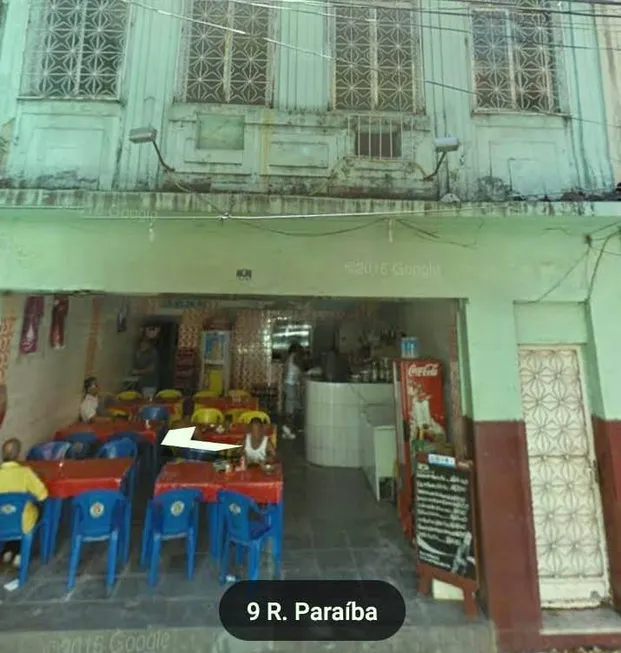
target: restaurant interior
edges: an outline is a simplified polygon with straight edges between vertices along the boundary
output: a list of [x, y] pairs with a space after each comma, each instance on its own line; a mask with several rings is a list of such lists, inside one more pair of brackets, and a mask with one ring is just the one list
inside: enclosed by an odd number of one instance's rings
[[[419, 595], [411, 538], [399, 507], [398, 433], [403, 418], [396, 405], [395, 360], [405, 357], [439, 362], [442, 370], [443, 437], [431, 442], [428, 451], [461, 456], [466, 448], [462, 424], [462, 380], [458, 353], [457, 300], [384, 301], [335, 298], [284, 298], [171, 296], [127, 297], [80, 294], [60, 296], [4, 295], [0, 334], [0, 381], [7, 395], [0, 440], [19, 438], [26, 463], [48, 488], [35, 530], [22, 541], [22, 565], [2, 565], [1, 629], [138, 628], [142, 627], [217, 625], [217, 601], [225, 588], [238, 579], [381, 579], [398, 587], [408, 606], [407, 620], [415, 625], [467, 624], [456, 596], [438, 586], [433, 599]], [[291, 344], [300, 346], [301, 402], [290, 429], [296, 437], [284, 438], [283, 380]], [[146, 338], [158, 352], [158, 380], [154, 396], [147, 396], [136, 372], [136, 348]], [[194, 426], [193, 441], [237, 445], [217, 453], [161, 444], [171, 429]], [[96, 377], [102, 414], [87, 424], [78, 418], [87, 377]], [[272, 444], [276, 458], [253, 465], [246, 452], [254, 418], [257, 431]], [[254, 510], [264, 525], [255, 532], [239, 525]], [[206, 601], [216, 606], [209, 617]], [[340, 364], [328, 364], [332, 354]], [[404, 352], [404, 343], [417, 351]], [[58, 610], [63, 601], [71, 610]]]

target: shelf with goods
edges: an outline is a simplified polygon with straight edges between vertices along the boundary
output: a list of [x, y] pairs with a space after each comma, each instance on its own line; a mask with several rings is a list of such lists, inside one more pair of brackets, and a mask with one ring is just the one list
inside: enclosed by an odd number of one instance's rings
[[174, 387], [186, 394], [194, 392], [198, 385], [199, 369], [200, 361], [198, 353], [195, 349], [188, 348], [178, 349], [175, 360], [174, 379]]
[[230, 375], [231, 371], [230, 360], [230, 331], [211, 329], [203, 332], [201, 352], [200, 387], [207, 390], [212, 390], [218, 395], [226, 394], [230, 388]]

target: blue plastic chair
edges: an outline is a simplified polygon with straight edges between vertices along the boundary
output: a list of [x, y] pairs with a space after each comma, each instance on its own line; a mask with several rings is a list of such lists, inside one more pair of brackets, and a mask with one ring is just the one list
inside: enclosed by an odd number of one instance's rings
[[170, 411], [166, 406], [156, 405], [144, 405], [138, 413], [138, 419], [160, 422], [164, 422], [168, 425], [170, 417]]
[[72, 528], [67, 589], [71, 591], [75, 586], [82, 545], [84, 543], [108, 541], [108, 556], [106, 576], [106, 588], [111, 589], [115, 581], [118, 559], [120, 558], [125, 565], [129, 556], [129, 544], [131, 521], [131, 514], [128, 500], [122, 492], [111, 490], [95, 490], [85, 492], [74, 497], [72, 501]]
[[140, 563], [143, 568], [149, 559], [148, 582], [150, 586], [156, 586], [158, 579], [158, 571], [162, 542], [168, 540], [186, 538], [186, 573], [189, 580], [193, 577], [194, 572], [198, 535], [200, 491], [191, 489], [179, 489], [169, 491], [158, 495], [148, 503], [143, 534]]
[[[220, 553], [219, 583], [225, 583], [228, 571], [231, 545], [235, 547], [237, 561], [242, 563], [244, 550], [248, 551], [248, 580], [258, 580], [261, 552], [264, 544], [268, 538], [277, 536], [269, 513], [261, 508], [254, 500], [242, 494], [226, 490], [220, 490], [217, 494], [219, 519], [223, 521], [224, 531], [224, 540], [223, 547]], [[280, 552], [277, 547], [273, 547], [274, 563], [278, 576], [280, 573]]]
[[70, 453], [71, 447], [70, 443], [62, 441], [55, 441], [53, 442], [47, 442], [35, 445], [28, 452], [26, 459], [31, 461], [52, 460], [60, 460], [65, 458]]
[[114, 442], [125, 439], [130, 439], [136, 444], [137, 452], [137, 466], [140, 471], [145, 463], [150, 473], [154, 475], [156, 462], [155, 451], [153, 445], [139, 433], [127, 431], [128, 432], [118, 432], [107, 438], [106, 442]]
[[99, 441], [95, 433], [89, 432], [82, 432], [78, 433], [73, 433], [63, 437], [62, 441], [71, 443], [71, 448], [68, 456], [74, 459], [81, 459], [88, 458], [96, 449]]
[[[117, 458], [133, 458], [136, 462], [138, 455], [138, 446], [134, 440], [128, 437], [115, 438], [116, 434], [112, 438], [104, 443], [97, 453], [97, 457], [110, 459]], [[127, 480], [127, 490], [129, 497], [133, 496], [135, 485], [136, 468], [135, 470], [135, 463], [129, 470]]]
[[40, 541], [40, 549], [43, 555], [47, 549], [46, 544], [48, 536], [48, 524], [45, 511], [39, 508], [40, 518], [31, 531], [25, 535], [22, 530], [22, 516], [27, 504], [38, 504], [37, 498], [28, 492], [20, 493], [0, 493], [0, 545], [13, 541], [19, 540], [21, 544], [20, 554], [21, 558], [19, 573], [19, 585], [23, 586], [26, 582], [35, 534], [39, 531]]

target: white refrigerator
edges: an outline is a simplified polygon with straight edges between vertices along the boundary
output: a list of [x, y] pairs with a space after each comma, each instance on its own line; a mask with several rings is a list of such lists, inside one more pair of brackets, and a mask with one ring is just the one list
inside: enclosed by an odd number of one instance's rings
[[227, 393], [230, 389], [231, 365], [231, 353], [230, 349], [231, 335], [230, 331], [215, 330], [203, 331], [201, 350], [202, 354], [201, 377], [201, 388], [215, 391], [218, 395]]

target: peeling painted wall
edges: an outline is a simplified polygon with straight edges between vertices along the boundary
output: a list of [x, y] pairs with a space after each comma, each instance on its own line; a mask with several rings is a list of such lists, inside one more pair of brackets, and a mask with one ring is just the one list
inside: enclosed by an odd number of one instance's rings
[[[182, 22], [138, 6], [131, 6], [131, 28], [120, 102], [79, 102], [18, 99], [29, 3], [10, 0], [0, 62], [0, 83], [5, 90], [0, 98], [0, 125], [15, 125], [1, 135], [9, 142], [4, 169], [0, 168], [0, 184], [11, 187], [77, 188], [94, 190], [191, 189], [203, 191], [235, 191], [359, 197], [436, 198], [449, 190], [466, 200], [502, 197], [557, 197], [570, 190], [600, 191], [614, 185], [604, 117], [604, 107], [594, 19], [588, 16], [563, 22], [562, 83], [567, 99], [562, 116], [509, 113], [478, 113], [472, 102], [470, 23], [461, 3], [444, 3], [440, 14], [430, 0], [422, 0], [422, 28], [424, 115], [379, 116], [383, 120], [405, 121], [399, 128], [404, 146], [403, 160], [365, 160], [354, 156], [352, 121], [369, 120], [369, 114], [353, 115], [329, 111], [330, 61], [320, 56], [329, 40], [327, 20], [291, 5], [279, 13], [278, 40], [293, 47], [278, 47], [274, 71], [274, 108], [180, 104], [174, 102]], [[129, 144], [129, 130], [146, 125], [157, 127], [165, 160], [179, 172], [164, 177], [152, 146]], [[422, 180], [436, 166], [435, 136], [456, 135], [461, 141], [461, 151], [449, 154], [435, 182]], [[161, 0], [160, 9], [176, 11], [179, 7], [171, 0]], [[493, 178], [496, 195], [485, 195]]]
[[594, 5], [597, 18], [597, 31], [599, 39], [601, 66], [603, 78], [608, 138], [610, 156], [616, 183], [621, 182], [621, 29], [621, 7], [605, 5]]

